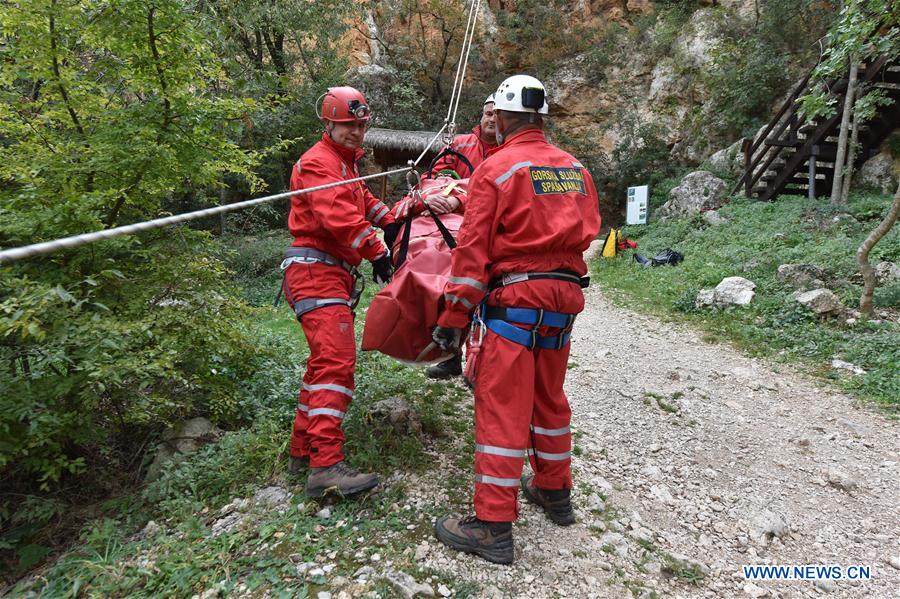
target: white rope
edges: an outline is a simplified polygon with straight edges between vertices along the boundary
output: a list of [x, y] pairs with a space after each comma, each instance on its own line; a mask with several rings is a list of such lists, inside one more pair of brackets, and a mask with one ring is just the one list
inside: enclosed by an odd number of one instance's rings
[[66, 249], [78, 247], [95, 241], [112, 238], [193, 220], [250, 207], [276, 200], [385, 176], [393, 174], [410, 172], [411, 166], [393, 170], [298, 190], [281, 193], [245, 201], [181, 214], [103, 230], [0, 251], [0, 265], [24, 259], [47, 254]]
[[[455, 103], [453, 107], [453, 112], [452, 123], [455, 123], [457, 115], [459, 102], [461, 97], [461, 90], [463, 82], [474, 37], [475, 27], [477, 24], [477, 12], [480, 7], [481, 0], [473, 0], [473, 9], [471, 12], [473, 17], [471, 26], [471, 30], [468, 34], [469, 39], [465, 49], [465, 55], [462, 70], [462, 76], [460, 80], [460, 92], [457, 93]], [[460, 60], [463, 60], [462, 55]]]
[[472, 24], [475, 13], [476, 0], [471, 0], [463, 42], [461, 46], [460, 57], [458, 62], [447, 115], [445, 119], [445, 123], [451, 122], [451, 116], [453, 112], [454, 101], [457, 94], [458, 87], [461, 87], [461, 81], [460, 73], [462, 72], [464, 78], [463, 60], [466, 53], [466, 48], [469, 43], [470, 28], [474, 30]]
[[451, 95], [447, 116], [443, 125], [423, 150], [415, 161], [408, 161], [408, 167], [304, 189], [282, 193], [246, 201], [181, 214], [123, 226], [0, 251], [0, 265], [28, 258], [73, 248], [99, 240], [112, 238], [198, 219], [258, 205], [275, 200], [399, 173], [413, 172], [438, 138], [447, 130], [449, 138], [448, 146], [455, 132], [455, 121], [477, 21], [477, 15], [482, 0], [471, 0], [468, 13], [465, 33]]

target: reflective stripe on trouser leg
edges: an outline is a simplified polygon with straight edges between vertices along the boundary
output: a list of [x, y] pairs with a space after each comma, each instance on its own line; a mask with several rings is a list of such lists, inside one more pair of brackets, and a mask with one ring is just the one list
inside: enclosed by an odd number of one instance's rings
[[488, 332], [483, 341], [479, 358], [485, 366], [480, 370], [475, 391], [475, 512], [479, 519], [490, 521], [514, 521], [518, 514], [518, 489], [528, 442], [533, 390], [534, 354], [526, 348]]
[[308, 423], [308, 414], [309, 393], [305, 388], [312, 374], [308, 366], [303, 378], [303, 385], [300, 390], [298, 404], [294, 421], [290, 445], [290, 455], [296, 457], [303, 457], [308, 458], [310, 454], [309, 437], [307, 433]]
[[352, 398], [354, 388], [355, 342], [352, 315], [348, 306], [336, 305], [321, 308], [307, 313], [300, 320], [310, 348], [310, 355], [301, 395], [306, 401], [301, 403], [300, 409], [305, 412], [309, 442], [311, 467], [326, 467], [344, 459], [342, 448], [344, 439], [342, 421]]
[[532, 421], [532, 435], [533, 447], [529, 451], [529, 458], [535, 474], [534, 485], [540, 488], [551, 490], [572, 488], [571, 467], [571, 433], [570, 429], [571, 411], [563, 389], [569, 352], [569, 345], [557, 350], [536, 350], [534, 411]]

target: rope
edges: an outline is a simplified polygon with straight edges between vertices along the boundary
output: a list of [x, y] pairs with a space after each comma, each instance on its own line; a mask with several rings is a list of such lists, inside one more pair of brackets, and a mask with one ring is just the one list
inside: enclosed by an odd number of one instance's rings
[[460, 58], [458, 63], [447, 114], [443, 129], [447, 127], [447, 133], [444, 139], [446, 145], [450, 145], [455, 134], [456, 126], [456, 119], [461, 92], [466, 70], [477, 21], [477, 13], [480, 6], [481, 0], [471, 0], [467, 19], [466, 30], [460, 52]]
[[286, 192], [245, 201], [181, 214], [103, 230], [20, 247], [7, 250], [0, 251], [0, 265], [24, 259], [73, 248], [100, 240], [113, 238], [224, 213], [254, 206], [279, 199], [299, 195], [399, 173], [410, 172], [411, 166], [393, 170], [298, 190]]
[[450, 144], [455, 133], [456, 119], [463, 81], [465, 77], [481, 0], [471, 0], [467, 17], [466, 31], [461, 49], [447, 114], [444, 124], [427, 145], [415, 161], [409, 160], [407, 167], [294, 191], [286, 192], [245, 201], [181, 214], [123, 226], [0, 251], [0, 265], [79, 246], [99, 240], [108, 239], [242, 209], [255, 206], [279, 199], [331, 188], [399, 173], [415, 172], [418, 179], [418, 174], [415, 170], [436, 140], [447, 130], [446, 146]]

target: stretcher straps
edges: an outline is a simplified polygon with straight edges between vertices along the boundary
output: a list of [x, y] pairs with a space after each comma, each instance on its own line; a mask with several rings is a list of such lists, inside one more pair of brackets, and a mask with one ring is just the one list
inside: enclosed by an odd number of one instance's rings
[[[410, 240], [413, 217], [409, 217], [405, 223], [401, 241], [401, 245], [396, 255], [393, 268], [397, 269], [406, 261]], [[439, 216], [430, 211], [421, 196], [417, 194], [414, 199], [421, 201], [425, 209], [434, 221], [443, 238], [444, 241], [450, 249], [454, 249], [457, 244], [452, 234], [440, 219]], [[415, 201], [410, 207], [410, 213], [414, 209]]]
[[469, 160], [461, 153], [453, 149], [449, 146], [448, 146], [438, 154], [432, 161], [428, 170], [428, 177], [431, 178], [433, 170], [439, 160], [445, 156], [450, 155], [458, 157], [469, 169], [470, 178], [475, 169]]

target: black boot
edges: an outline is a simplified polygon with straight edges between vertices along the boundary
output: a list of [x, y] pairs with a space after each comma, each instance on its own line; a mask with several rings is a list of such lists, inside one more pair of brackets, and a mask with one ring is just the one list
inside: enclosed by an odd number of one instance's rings
[[511, 522], [486, 522], [478, 519], [474, 515], [463, 519], [444, 516], [435, 523], [435, 535], [442, 542], [452, 548], [463, 552], [476, 554], [488, 561], [501, 564], [509, 564], [513, 562], [514, 552]]
[[575, 517], [571, 502], [569, 489], [555, 490], [546, 490], [538, 488], [533, 485], [533, 476], [526, 476], [521, 479], [521, 487], [526, 500], [543, 508], [547, 516], [555, 523], [561, 526], [567, 526], [575, 523]]
[[461, 356], [457, 355], [447, 360], [430, 367], [426, 371], [426, 376], [433, 379], [447, 379], [454, 376], [458, 376], [462, 375], [462, 371]]

